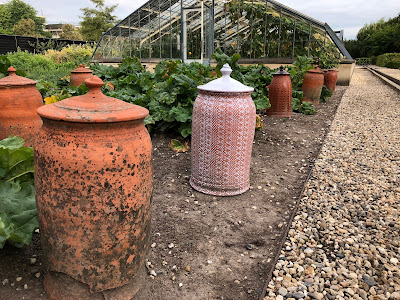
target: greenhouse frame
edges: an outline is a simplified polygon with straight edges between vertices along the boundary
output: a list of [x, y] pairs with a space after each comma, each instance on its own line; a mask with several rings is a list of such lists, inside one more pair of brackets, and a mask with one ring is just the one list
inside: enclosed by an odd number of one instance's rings
[[215, 49], [219, 48], [228, 55], [239, 53], [243, 59], [264, 60], [271, 58], [294, 58], [299, 55], [318, 56], [322, 53], [327, 53], [338, 58], [352, 60], [350, 55], [339, 38], [329, 25], [316, 20], [274, 0], [150, 0], [116, 25], [103, 34], [93, 55], [93, 60], [104, 61], [119, 61], [126, 57], [137, 57], [143, 60], [181, 59], [186, 62], [196, 61], [208, 64]]

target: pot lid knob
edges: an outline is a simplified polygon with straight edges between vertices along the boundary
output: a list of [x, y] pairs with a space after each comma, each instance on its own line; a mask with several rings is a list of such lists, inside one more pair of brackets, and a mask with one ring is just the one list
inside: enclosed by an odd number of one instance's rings
[[225, 77], [230, 77], [230, 75], [232, 72], [232, 70], [229, 64], [227, 63], [225, 64], [224, 64], [220, 71], [221, 71], [221, 72], [223, 76], [223, 77], [227, 78]]
[[12, 66], [10, 66], [7, 70], [10, 76], [17, 74], [16, 73], [16, 69]]
[[104, 85], [104, 82], [97, 76], [95, 75], [91, 77], [86, 79], [84, 82], [87, 87], [89, 88], [89, 92], [94, 92], [101, 91], [101, 89]]

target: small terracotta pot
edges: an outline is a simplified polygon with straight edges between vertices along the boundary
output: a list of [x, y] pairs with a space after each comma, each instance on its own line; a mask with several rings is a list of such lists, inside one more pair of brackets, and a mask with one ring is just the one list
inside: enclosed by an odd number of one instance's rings
[[314, 105], [318, 105], [319, 103], [320, 98], [324, 82], [324, 78], [323, 71], [316, 66], [315, 67], [315, 68], [307, 71], [307, 72], [304, 77], [302, 88], [302, 89], [304, 95], [304, 99], [303, 97], [302, 102], [310, 102]]
[[79, 67], [71, 71], [70, 81], [70, 85], [73, 86], [79, 86], [87, 79], [93, 76], [92, 71], [81, 64], [80, 63]]
[[[74, 97], [42, 107], [37, 111], [44, 122], [35, 143], [35, 187], [42, 246], [47, 273], [45, 279], [45, 289], [51, 299], [87, 299], [81, 295], [101, 293], [112, 293], [119, 296], [115, 299], [131, 299], [132, 294], [127, 297], [121, 296], [127, 285], [132, 283], [139, 270], [143, 265], [147, 256], [150, 226], [150, 201], [153, 183], [151, 149], [151, 140], [143, 122], [148, 113], [147, 109], [105, 96], [101, 92], [102, 82], [96, 75], [84, 82], [90, 90], [86, 95]], [[61, 287], [59, 272], [77, 282], [77, 288], [69, 291]], [[68, 297], [73, 292], [75, 298]]]
[[248, 190], [250, 186], [250, 165], [256, 118], [256, 109], [250, 93], [255, 89], [245, 86], [230, 77], [231, 69], [227, 63], [221, 70], [223, 77], [198, 87], [199, 93], [194, 105], [192, 127], [191, 173], [190, 184], [196, 190], [207, 194], [225, 196], [241, 194]]
[[292, 86], [290, 78], [290, 74], [284, 70], [283, 66], [281, 66], [279, 71], [274, 74], [271, 83], [268, 87], [268, 95], [271, 106], [266, 112], [266, 115], [270, 116], [283, 117], [291, 117], [292, 115], [291, 101], [292, 95]]
[[327, 70], [324, 75], [324, 84], [327, 88], [333, 92], [335, 91], [337, 80], [338, 75], [338, 71], [337, 70], [329, 69], [331, 70]]
[[32, 146], [34, 138], [42, 124], [41, 120], [37, 113], [37, 109], [43, 105], [43, 99], [36, 87], [37, 82], [17, 75], [14, 67], [8, 67], [9, 76], [0, 79], [0, 140], [12, 135], [21, 136], [25, 141], [25, 146]]

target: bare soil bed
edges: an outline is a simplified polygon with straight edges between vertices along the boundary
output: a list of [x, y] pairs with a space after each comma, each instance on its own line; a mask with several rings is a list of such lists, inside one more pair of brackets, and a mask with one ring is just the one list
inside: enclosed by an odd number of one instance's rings
[[[337, 87], [335, 94], [326, 104], [320, 104], [317, 114], [313, 116], [296, 114], [291, 118], [282, 118], [262, 117], [263, 130], [256, 132], [252, 155], [251, 176], [251, 189], [242, 195], [227, 197], [215, 197], [196, 192], [189, 186], [190, 166], [190, 152], [177, 154], [168, 148], [169, 142], [174, 136], [157, 133], [152, 135], [153, 146], [155, 183], [152, 201], [152, 229], [148, 273], [143, 280], [143, 286], [133, 299], [158, 299], [258, 299], [262, 293], [266, 281], [274, 266], [275, 258], [279, 252], [291, 215], [295, 212], [298, 198], [332, 121], [346, 87]], [[40, 244], [40, 234], [35, 233], [33, 244], [20, 250], [7, 245], [0, 253], [0, 300], [26, 299], [47, 300], [42, 287], [43, 276], [45, 272]]]

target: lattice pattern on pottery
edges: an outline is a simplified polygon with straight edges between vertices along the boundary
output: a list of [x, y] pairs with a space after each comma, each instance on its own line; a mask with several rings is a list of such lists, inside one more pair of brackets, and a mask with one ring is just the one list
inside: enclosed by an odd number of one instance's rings
[[216, 93], [201, 91], [194, 105], [192, 128], [192, 173], [190, 184], [197, 190], [209, 194], [222, 196], [239, 194], [245, 192], [250, 186], [249, 178], [251, 155], [255, 126], [255, 106], [249, 93]]

